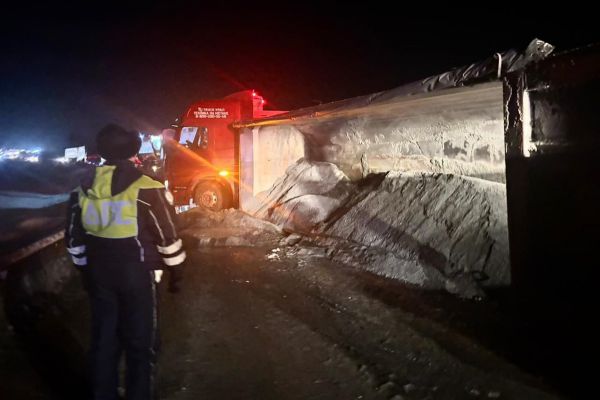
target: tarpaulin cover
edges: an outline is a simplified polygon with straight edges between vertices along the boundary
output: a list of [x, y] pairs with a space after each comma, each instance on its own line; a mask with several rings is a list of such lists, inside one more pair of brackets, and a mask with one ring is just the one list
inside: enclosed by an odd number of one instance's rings
[[449, 88], [453, 88], [472, 85], [479, 83], [499, 80], [508, 73], [521, 69], [530, 63], [544, 59], [554, 51], [554, 46], [538, 39], [534, 39], [523, 52], [519, 52], [513, 49], [500, 53], [496, 53], [482, 61], [458, 68], [389, 90], [320, 105], [312, 107], [303, 108], [279, 115], [275, 117], [261, 120], [278, 120], [308, 116], [315, 113], [327, 113], [342, 109], [362, 107], [391, 100], [395, 98], [431, 92]]

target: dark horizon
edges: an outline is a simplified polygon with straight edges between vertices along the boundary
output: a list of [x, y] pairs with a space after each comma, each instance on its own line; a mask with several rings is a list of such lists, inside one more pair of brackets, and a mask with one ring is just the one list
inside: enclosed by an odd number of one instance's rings
[[169, 126], [192, 102], [202, 98], [218, 98], [239, 90], [255, 89], [267, 99], [269, 108], [290, 110], [385, 90], [486, 58], [494, 53], [513, 49], [522, 50], [535, 37], [556, 45], [558, 52], [598, 41], [598, 33], [590, 23], [569, 26], [552, 21], [527, 19], [505, 25], [470, 19], [467, 23], [409, 19], [403, 20], [388, 8], [366, 9], [353, 5], [314, 8], [295, 6], [241, 10], [219, 6], [201, 7], [177, 2], [170, 6], [151, 6], [113, 10], [94, 9], [84, 12], [46, 7], [30, 10], [25, 14], [7, 11], [0, 32], [0, 45], [5, 55], [0, 62], [0, 146], [15, 145], [22, 147], [58, 147], [81, 144], [89, 145], [96, 131], [109, 122], [119, 123], [130, 129], [155, 132]]

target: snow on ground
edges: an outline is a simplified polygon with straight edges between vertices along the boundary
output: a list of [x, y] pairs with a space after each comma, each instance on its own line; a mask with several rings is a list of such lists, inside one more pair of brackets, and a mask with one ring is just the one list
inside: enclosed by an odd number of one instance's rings
[[69, 193], [77, 186], [82, 176], [92, 167], [88, 165], [65, 165], [48, 162], [33, 163], [14, 161], [5, 161], [0, 164], [0, 268], [6, 263], [13, 259], [10, 255], [39, 240], [61, 231], [64, 227], [66, 212], [65, 208]]
[[65, 202], [68, 200], [68, 193], [60, 194], [47, 194], [33, 193], [9, 191], [0, 191], [0, 209], [37, 209], [51, 206]]
[[[465, 275], [472, 275], [486, 285], [498, 286], [510, 284], [505, 194], [504, 184], [460, 176], [424, 173], [403, 174], [390, 172], [376, 190], [370, 193], [337, 220], [326, 225], [321, 231], [326, 235], [362, 244], [371, 248], [386, 250], [384, 258], [379, 260], [381, 274], [402, 279], [404, 270], [413, 271], [416, 265], [422, 265], [424, 269], [434, 268], [443, 273], [444, 277], [465, 279]], [[445, 287], [453, 292], [455, 283], [445, 282]]]
[[313, 162], [301, 161], [288, 168], [285, 174], [275, 182], [270, 190], [256, 197], [261, 201], [247, 211], [259, 218], [269, 220], [284, 230], [292, 232], [303, 232], [307, 233], [313, 230], [314, 226], [328, 218], [331, 214], [341, 206], [354, 187], [344, 173], [333, 164], [325, 162]]
[[[483, 296], [481, 286], [502, 286], [510, 284], [505, 184], [458, 175], [434, 173], [406, 173], [392, 172], [370, 176], [359, 182], [351, 182], [333, 163], [299, 160], [266, 192], [261, 195], [262, 202], [248, 211], [258, 218], [268, 220], [287, 233], [298, 233], [312, 237], [309, 247], [319, 246], [327, 249], [315, 253], [362, 268], [379, 275], [390, 277], [426, 288], [447, 290], [465, 297]], [[252, 220], [245, 215], [242, 226]]]
[[78, 185], [81, 178], [93, 166], [85, 164], [60, 164], [44, 161], [37, 163], [32, 163], [13, 161], [5, 161], [0, 164], [0, 191], [8, 191], [47, 194], [57, 194], [68, 193]]
[[193, 241], [194, 245], [200, 248], [207, 247], [236, 246], [254, 246], [281, 239], [281, 229], [270, 222], [258, 219], [240, 210], [232, 209], [215, 212], [198, 207], [177, 216], [181, 235]]

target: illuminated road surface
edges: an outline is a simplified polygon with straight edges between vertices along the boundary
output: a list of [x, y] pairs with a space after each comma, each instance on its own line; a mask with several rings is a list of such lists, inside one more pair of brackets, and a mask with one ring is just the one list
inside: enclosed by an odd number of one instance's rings
[[[176, 295], [167, 293], [164, 286], [160, 287], [160, 320], [162, 343], [157, 382], [160, 399], [425, 399], [473, 398], [532, 399], [556, 398], [545, 385], [480, 345], [459, 326], [471, 319], [475, 326], [485, 318], [493, 319], [487, 304], [465, 303], [445, 294], [419, 291], [318, 258], [267, 258], [273, 248], [212, 248], [191, 252], [183, 293]], [[28, 340], [33, 363], [60, 398], [80, 398], [85, 375], [84, 350], [88, 343], [87, 328], [88, 308], [78, 277], [72, 274], [59, 293], [35, 297], [35, 314], [28, 298], [19, 296], [17, 276], [11, 285], [14, 292], [7, 302], [22, 338]], [[59, 271], [71, 268], [66, 257], [44, 268]], [[21, 282], [32, 282], [41, 277], [38, 272], [37, 278], [30, 277]], [[11, 393], [19, 393], [19, 388], [11, 387]]]

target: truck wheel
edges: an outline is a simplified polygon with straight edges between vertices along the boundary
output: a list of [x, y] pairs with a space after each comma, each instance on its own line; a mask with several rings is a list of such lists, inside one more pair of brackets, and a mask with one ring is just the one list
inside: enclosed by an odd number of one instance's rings
[[222, 186], [215, 182], [200, 182], [194, 192], [194, 202], [200, 207], [214, 211], [219, 211], [230, 207], [231, 202], [229, 194]]

